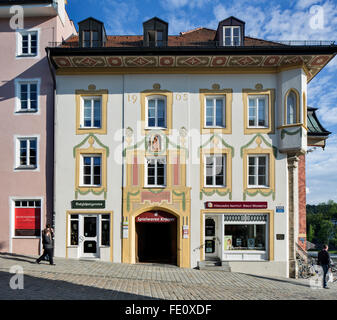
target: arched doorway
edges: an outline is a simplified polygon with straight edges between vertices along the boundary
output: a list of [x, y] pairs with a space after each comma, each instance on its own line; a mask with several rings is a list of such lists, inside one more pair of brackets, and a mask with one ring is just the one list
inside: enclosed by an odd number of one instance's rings
[[154, 211], [147, 211], [137, 216], [135, 220], [136, 228], [136, 262], [149, 262], [156, 263], [177, 264], [177, 218], [173, 215], [167, 212], [156, 210]]

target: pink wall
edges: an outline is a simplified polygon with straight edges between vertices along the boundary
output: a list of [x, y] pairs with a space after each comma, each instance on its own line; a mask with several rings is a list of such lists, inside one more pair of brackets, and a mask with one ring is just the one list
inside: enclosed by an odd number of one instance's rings
[[[0, 65], [0, 119], [2, 119], [0, 141], [0, 224], [0, 252], [10, 252], [10, 235], [11, 197], [25, 198], [40, 197], [42, 201], [42, 226], [46, 224], [47, 216], [49, 223], [52, 216], [53, 206], [53, 116], [54, 97], [53, 83], [45, 52], [45, 48], [49, 42], [66, 39], [75, 31], [71, 22], [67, 20], [64, 28], [58, 16], [53, 17], [33, 18], [24, 18], [24, 29], [40, 29], [39, 38], [39, 58], [16, 58], [16, 31], [9, 29], [9, 19], [0, 19], [0, 50], [1, 54]], [[29, 79], [36, 78], [41, 79], [39, 110], [38, 114], [15, 114], [15, 78]], [[38, 171], [21, 171], [15, 170], [15, 135], [39, 136], [38, 151]], [[13, 239], [12, 244], [12, 252], [22, 254], [39, 254], [39, 239]]]

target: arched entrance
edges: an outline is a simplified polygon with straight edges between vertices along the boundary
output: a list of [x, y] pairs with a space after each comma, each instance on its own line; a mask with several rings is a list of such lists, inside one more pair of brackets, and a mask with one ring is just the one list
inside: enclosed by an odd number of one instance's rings
[[149, 262], [156, 263], [177, 264], [177, 218], [173, 215], [167, 212], [154, 210], [145, 212], [137, 216], [135, 220], [136, 228], [136, 262]]

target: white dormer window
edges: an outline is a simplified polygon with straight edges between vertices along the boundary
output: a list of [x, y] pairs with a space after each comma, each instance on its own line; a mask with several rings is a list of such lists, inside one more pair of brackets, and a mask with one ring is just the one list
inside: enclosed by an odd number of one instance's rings
[[240, 26], [225, 26], [223, 31], [224, 39], [224, 45], [227, 46], [238, 46], [241, 44], [240, 33]]

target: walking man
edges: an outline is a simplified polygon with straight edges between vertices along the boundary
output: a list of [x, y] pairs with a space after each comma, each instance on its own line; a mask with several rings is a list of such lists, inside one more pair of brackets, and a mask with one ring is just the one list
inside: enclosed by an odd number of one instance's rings
[[44, 251], [42, 256], [39, 257], [36, 261], [37, 264], [39, 264], [41, 260], [45, 258], [47, 254], [49, 257], [50, 266], [51, 265], [55, 265], [53, 261], [53, 250], [54, 246], [53, 241], [53, 230], [50, 226], [50, 224], [47, 224], [46, 228], [42, 231], [42, 242]]
[[324, 246], [323, 244], [323, 248], [318, 254], [318, 264], [322, 267], [323, 271], [323, 288], [328, 289], [330, 288], [328, 286], [327, 288], [326, 276], [330, 267], [331, 267], [330, 262], [330, 256], [328, 252], [328, 246], [326, 243]]

